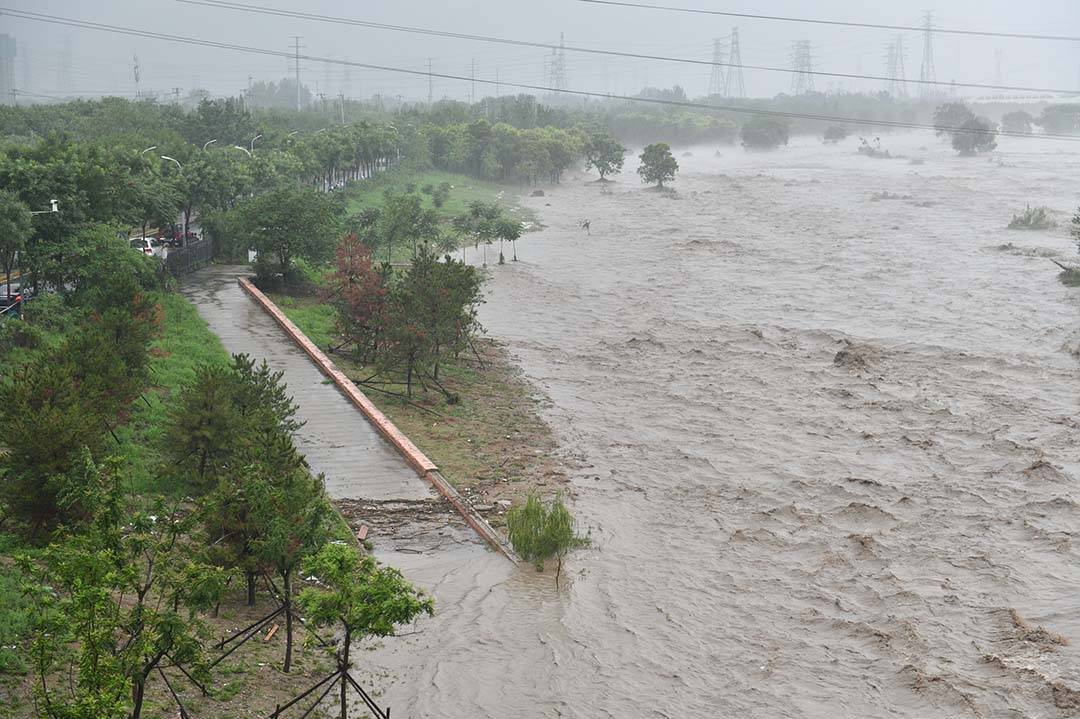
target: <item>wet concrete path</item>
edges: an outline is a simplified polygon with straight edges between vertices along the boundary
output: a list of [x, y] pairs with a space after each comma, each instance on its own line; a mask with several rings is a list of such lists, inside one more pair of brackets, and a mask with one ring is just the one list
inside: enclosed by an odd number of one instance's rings
[[434, 496], [430, 486], [415, 473], [393, 447], [383, 439], [364, 417], [326, 378], [273, 320], [243, 292], [236, 282], [237, 276], [249, 273], [245, 266], [212, 266], [183, 279], [182, 290], [230, 353], [246, 353], [258, 360], [265, 359], [273, 369], [283, 371], [289, 392], [299, 406], [298, 419], [306, 423], [295, 437], [298, 447], [306, 456], [313, 470], [325, 474], [327, 493], [333, 499], [416, 500]]

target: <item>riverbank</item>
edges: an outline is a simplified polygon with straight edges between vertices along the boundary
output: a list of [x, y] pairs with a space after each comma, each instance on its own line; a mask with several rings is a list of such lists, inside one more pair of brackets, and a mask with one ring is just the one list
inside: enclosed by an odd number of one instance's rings
[[[563, 485], [566, 479], [565, 469], [557, 454], [557, 444], [550, 426], [542, 419], [540, 410], [547, 400], [523, 374], [504, 343], [484, 336], [475, 342], [475, 352], [460, 357], [444, 366], [440, 379], [447, 391], [460, 399], [451, 404], [441, 392], [418, 392], [410, 402], [403, 399], [405, 384], [391, 383], [376, 385], [360, 381], [370, 376], [372, 368], [359, 362], [346, 351], [328, 352], [334, 361], [414, 444], [438, 465], [443, 475], [495, 526], [503, 525], [507, 505], [521, 501], [531, 490], [547, 496]], [[341, 345], [335, 327], [335, 309], [318, 296], [298, 297], [272, 293], [268, 295], [298, 328], [324, 351]]]

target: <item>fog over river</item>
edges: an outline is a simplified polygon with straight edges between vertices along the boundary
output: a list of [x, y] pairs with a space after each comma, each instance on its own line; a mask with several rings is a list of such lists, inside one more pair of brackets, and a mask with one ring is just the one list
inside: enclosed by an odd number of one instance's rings
[[[556, 593], [552, 575], [513, 569], [497, 556], [468, 544], [429, 555], [383, 554], [437, 598], [437, 616], [418, 625], [418, 632], [357, 657], [359, 667], [377, 672], [385, 701], [402, 717], [1058, 717], [1080, 709], [1080, 558], [1071, 538], [1079, 525], [1080, 289], [1064, 287], [1048, 257], [1075, 259], [1067, 227], [1080, 179], [1080, 143], [1002, 138], [994, 161], [960, 158], [930, 134], [883, 137], [883, 148], [925, 162], [858, 156], [854, 137], [835, 148], [806, 137], [773, 154], [749, 154], [736, 147], [676, 149], [681, 168], [672, 195], [643, 190], [635, 174], [636, 156], [606, 189], [582, 174], [528, 201], [547, 228], [518, 242], [520, 262], [494, 268], [482, 320], [491, 335], [505, 341], [552, 405], [545, 410], [571, 465], [574, 510], [593, 545], [570, 556], [568, 581]], [[1045, 232], [1006, 231], [1011, 215], [1029, 203], [1059, 210], [1059, 228]], [[576, 225], [590, 218], [591, 237]]]

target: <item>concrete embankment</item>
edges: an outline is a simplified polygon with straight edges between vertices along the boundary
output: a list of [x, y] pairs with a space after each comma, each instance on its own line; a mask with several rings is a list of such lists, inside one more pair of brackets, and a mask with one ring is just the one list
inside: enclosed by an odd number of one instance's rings
[[518, 561], [516, 554], [506, 540], [486, 522], [440, 473], [437, 466], [373, 404], [369, 398], [264, 294], [245, 277], [237, 277], [237, 283], [252, 300], [267, 313], [323, 374], [331, 380], [347, 401], [353, 405], [390, 445], [394, 447], [419, 476], [427, 481], [463, 518], [487, 543], [513, 561]]

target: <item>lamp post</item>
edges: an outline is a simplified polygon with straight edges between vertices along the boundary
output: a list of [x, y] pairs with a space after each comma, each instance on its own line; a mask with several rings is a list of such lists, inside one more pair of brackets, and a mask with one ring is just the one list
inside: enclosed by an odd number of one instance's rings
[[252, 152], [250, 151], [246, 148], [242, 146], [236, 145], [231, 146], [236, 149], [240, 150], [244, 152], [250, 157], [252, 156]]
[[157, 146], [152, 146], [147, 148], [140, 152], [140, 156], [141, 156], [147, 152], [157, 149]]
[[217, 142], [217, 139], [213, 139], [208, 141], [203, 145], [202, 150], [206, 150], [209, 145]]
[[250, 143], [250, 151], [253, 152], [254, 148], [254, 141], [260, 138], [264, 136], [260, 133], [253, 137]]
[[161, 159], [165, 160], [170, 161], [176, 164], [180, 172], [182, 173], [183, 169], [181, 164], [178, 160], [174, 158], [169, 156], [161, 155]]

